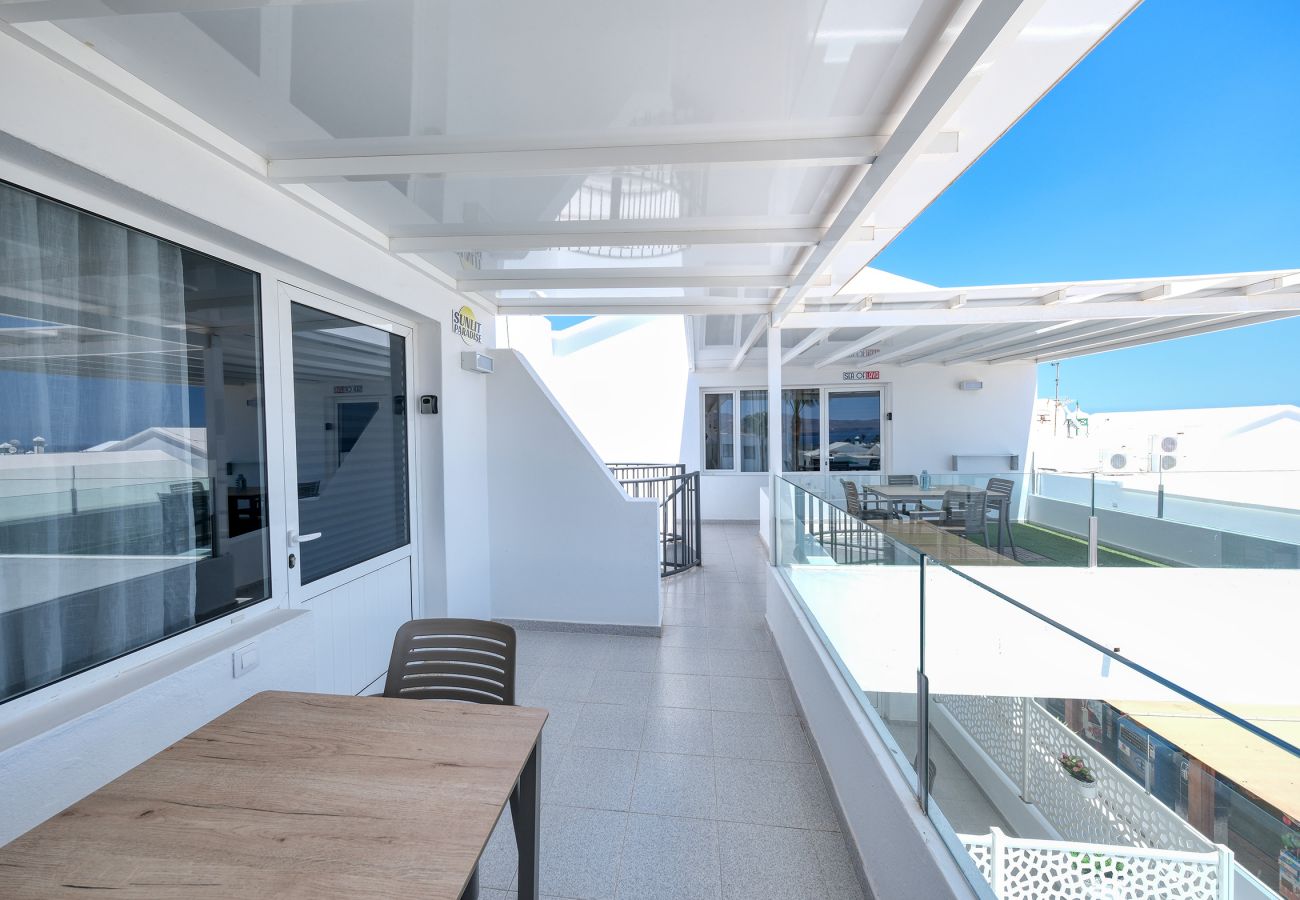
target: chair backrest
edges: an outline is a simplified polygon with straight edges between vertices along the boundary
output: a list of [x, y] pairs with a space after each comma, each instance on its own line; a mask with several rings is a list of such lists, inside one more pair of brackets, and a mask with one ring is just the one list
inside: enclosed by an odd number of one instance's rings
[[897, 486], [911, 486], [919, 484], [918, 477], [915, 475], [887, 475], [887, 484]]
[[841, 483], [845, 494], [847, 510], [849, 514], [856, 517], [860, 517], [862, 510], [861, 500], [855, 483], [843, 479]]
[[977, 532], [984, 524], [987, 514], [987, 492], [965, 488], [954, 488], [945, 491], [942, 503], [943, 523], [949, 525], [964, 524], [968, 533]]
[[1014, 489], [1014, 483], [1008, 479], [994, 477], [989, 479], [986, 487], [987, 493], [1010, 496]]
[[402, 625], [395, 637], [383, 695], [390, 698], [441, 699], [478, 703], [514, 705], [516, 634], [510, 626], [485, 620], [445, 618], [413, 620]]

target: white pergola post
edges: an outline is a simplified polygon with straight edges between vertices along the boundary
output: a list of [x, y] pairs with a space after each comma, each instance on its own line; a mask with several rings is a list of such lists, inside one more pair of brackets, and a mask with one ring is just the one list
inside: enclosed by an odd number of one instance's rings
[[781, 401], [782, 381], [781, 376], [782, 360], [781, 331], [779, 327], [769, 326], [767, 334], [767, 410], [769, 493], [769, 555], [772, 566], [778, 564], [778, 529], [780, 520], [779, 509], [778, 480], [782, 462], [781, 433]]

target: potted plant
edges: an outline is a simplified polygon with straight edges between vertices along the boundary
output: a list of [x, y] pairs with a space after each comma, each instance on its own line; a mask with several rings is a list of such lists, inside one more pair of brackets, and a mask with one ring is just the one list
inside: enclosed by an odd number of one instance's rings
[[1059, 758], [1059, 762], [1067, 774], [1074, 780], [1085, 797], [1089, 799], [1096, 797], [1098, 791], [1097, 780], [1083, 757], [1066, 753], [1062, 753]]

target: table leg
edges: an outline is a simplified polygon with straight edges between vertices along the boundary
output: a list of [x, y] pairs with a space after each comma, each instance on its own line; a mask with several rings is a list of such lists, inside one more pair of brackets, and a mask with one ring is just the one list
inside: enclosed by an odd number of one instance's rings
[[523, 769], [510, 801], [519, 859], [517, 900], [538, 900], [539, 894], [540, 776], [540, 736]]

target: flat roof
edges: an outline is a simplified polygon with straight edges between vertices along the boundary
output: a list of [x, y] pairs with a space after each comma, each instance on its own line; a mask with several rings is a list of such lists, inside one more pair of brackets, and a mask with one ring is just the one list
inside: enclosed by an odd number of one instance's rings
[[[1187, 702], [1107, 700], [1111, 705], [1242, 787], [1293, 818], [1300, 819], [1300, 759], [1196, 704]], [[1233, 705], [1229, 711], [1292, 744], [1300, 747], [1300, 706]]]

